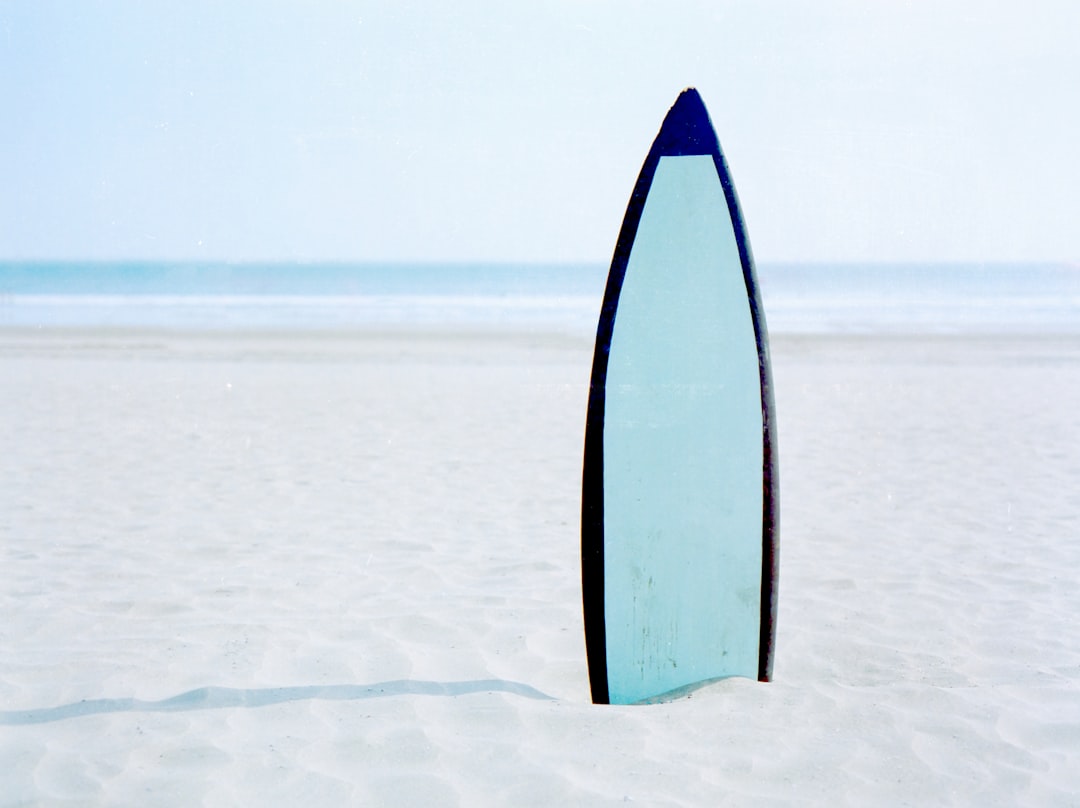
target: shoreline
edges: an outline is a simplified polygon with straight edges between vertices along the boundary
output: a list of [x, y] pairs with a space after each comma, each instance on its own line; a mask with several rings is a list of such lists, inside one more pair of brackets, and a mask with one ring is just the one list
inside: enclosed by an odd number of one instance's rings
[[[345, 329], [221, 329], [123, 328], [99, 327], [0, 328], [0, 358], [71, 358], [79, 356], [180, 357], [201, 355], [239, 359], [374, 358], [382, 354], [449, 360], [531, 351], [591, 363], [594, 336], [560, 329], [424, 327], [378, 327]], [[797, 333], [770, 333], [770, 350], [775, 366], [791, 361], [857, 360], [860, 355], [873, 354], [875, 361], [896, 362], [1017, 361], [1063, 363], [1080, 361], [1080, 333]]]

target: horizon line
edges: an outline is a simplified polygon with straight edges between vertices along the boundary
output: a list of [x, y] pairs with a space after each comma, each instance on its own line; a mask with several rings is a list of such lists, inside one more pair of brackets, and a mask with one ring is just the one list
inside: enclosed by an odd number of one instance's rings
[[[36, 257], [24, 258], [0, 256], [0, 266], [27, 265], [160, 265], [293, 266], [314, 265], [359, 267], [364, 266], [407, 267], [463, 266], [486, 267], [607, 267], [611, 260], [587, 259], [484, 259], [452, 258], [448, 259], [372, 258], [194, 258], [134, 257]], [[756, 265], [774, 267], [780, 266], [831, 267], [854, 266], [987, 266], [1048, 265], [1080, 269], [1080, 258], [995, 258], [991, 259], [969, 258], [935, 259], [877, 258], [778, 258], [754, 260]]]

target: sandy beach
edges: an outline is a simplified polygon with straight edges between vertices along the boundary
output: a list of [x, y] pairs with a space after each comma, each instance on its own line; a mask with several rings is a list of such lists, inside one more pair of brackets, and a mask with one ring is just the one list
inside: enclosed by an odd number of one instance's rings
[[1080, 337], [774, 337], [772, 346], [780, 438], [781, 568], [775, 682], [726, 680], [669, 703], [622, 708], [590, 705], [581, 617], [578, 542], [581, 453], [592, 342], [588, 338], [539, 334], [426, 332], [233, 334], [3, 330], [0, 340], [0, 805], [198, 805], [535, 806], [878, 805], [1067, 806], [1080, 796], [1080, 485]]

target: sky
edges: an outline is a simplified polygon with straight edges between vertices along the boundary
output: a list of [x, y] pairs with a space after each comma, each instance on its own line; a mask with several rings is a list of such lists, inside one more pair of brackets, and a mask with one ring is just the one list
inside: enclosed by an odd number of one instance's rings
[[907, 261], [1080, 261], [1080, 47], [1080, 4], [1069, 0], [874, 0], [635, 1], [627, 0], [436, 1], [298, 0], [0, 0], [0, 260], [457, 261], [608, 262], [637, 172], [667, 110], [683, 87], [696, 86], [706, 101], [736, 184], [758, 262]]

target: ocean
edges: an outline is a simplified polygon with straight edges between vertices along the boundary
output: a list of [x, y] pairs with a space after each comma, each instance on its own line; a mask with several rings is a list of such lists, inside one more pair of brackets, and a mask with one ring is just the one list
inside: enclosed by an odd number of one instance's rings
[[[607, 265], [298, 263], [0, 262], [0, 328], [80, 328], [287, 331], [347, 330], [389, 328], [534, 329], [585, 335], [594, 332], [607, 272]], [[1065, 264], [764, 264], [757, 266], [769, 330], [775, 333], [840, 334], [925, 334], [1080, 333], [1080, 266]]]

